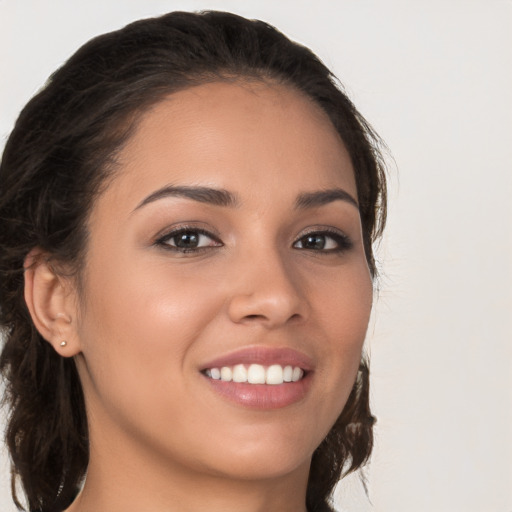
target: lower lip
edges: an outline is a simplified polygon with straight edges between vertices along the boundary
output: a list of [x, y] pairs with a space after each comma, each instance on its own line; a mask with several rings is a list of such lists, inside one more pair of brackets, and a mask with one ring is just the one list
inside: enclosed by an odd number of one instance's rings
[[264, 410], [283, 408], [298, 402], [304, 398], [310, 386], [312, 374], [308, 373], [299, 381], [274, 385], [239, 383], [212, 379], [205, 376], [213, 390], [229, 401], [253, 409], [266, 409]]

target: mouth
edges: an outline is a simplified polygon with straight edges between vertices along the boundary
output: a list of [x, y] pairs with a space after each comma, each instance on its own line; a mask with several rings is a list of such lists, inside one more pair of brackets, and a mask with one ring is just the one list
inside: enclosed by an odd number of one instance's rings
[[200, 371], [215, 394], [232, 403], [253, 409], [274, 409], [286, 407], [303, 400], [309, 390], [314, 372], [314, 368], [312, 360], [304, 354], [295, 350], [286, 348], [281, 349], [261, 347], [251, 347], [228, 354], [206, 364]]

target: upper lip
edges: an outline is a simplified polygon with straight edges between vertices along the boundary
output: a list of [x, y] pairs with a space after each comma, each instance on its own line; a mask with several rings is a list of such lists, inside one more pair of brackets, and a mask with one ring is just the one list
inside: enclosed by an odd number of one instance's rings
[[265, 366], [269, 366], [273, 364], [288, 365], [301, 368], [307, 371], [313, 370], [314, 365], [312, 359], [301, 351], [286, 347], [279, 348], [260, 346], [253, 346], [236, 350], [218, 357], [208, 362], [202, 366], [201, 370], [231, 366], [238, 364], [259, 364]]

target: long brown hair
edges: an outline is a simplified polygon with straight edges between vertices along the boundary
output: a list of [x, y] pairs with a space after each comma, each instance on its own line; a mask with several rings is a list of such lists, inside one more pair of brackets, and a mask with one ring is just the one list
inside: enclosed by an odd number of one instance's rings
[[[386, 190], [379, 138], [344, 93], [337, 79], [310, 50], [292, 41], [266, 23], [222, 12], [175, 13], [135, 22], [120, 30], [97, 37], [81, 47], [24, 108], [6, 145], [0, 168], [0, 323], [6, 342], [0, 357], [0, 369], [6, 381], [5, 402], [9, 408], [6, 438], [12, 462], [13, 497], [18, 507], [22, 508], [14, 489], [18, 479], [31, 511], [56, 512], [69, 506], [80, 486], [88, 465], [88, 431], [82, 390], [73, 359], [62, 359], [35, 329], [23, 298], [23, 261], [31, 249], [38, 246], [56, 261], [65, 262], [79, 277], [87, 243], [86, 220], [94, 199], [115, 169], [115, 155], [129, 136], [140, 114], [165, 96], [194, 85], [212, 81], [251, 79], [279, 82], [302, 91], [328, 114], [348, 150], [354, 166], [367, 261], [373, 277], [376, 272], [372, 245], [382, 232], [386, 211]], [[348, 402], [333, 428], [313, 456], [307, 492], [308, 511], [331, 511], [330, 494], [343, 473], [353, 471], [365, 463], [371, 453], [373, 419], [369, 406], [369, 366], [363, 361]]]

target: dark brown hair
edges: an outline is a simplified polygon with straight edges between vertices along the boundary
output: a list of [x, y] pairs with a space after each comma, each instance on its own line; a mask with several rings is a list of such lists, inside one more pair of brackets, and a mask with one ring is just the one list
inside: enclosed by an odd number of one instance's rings
[[[115, 170], [115, 155], [129, 136], [139, 115], [166, 96], [189, 87], [212, 81], [253, 79], [284, 84], [301, 91], [327, 113], [349, 152], [354, 166], [366, 256], [373, 277], [376, 272], [372, 245], [381, 234], [385, 222], [386, 190], [379, 139], [345, 94], [334, 76], [310, 50], [292, 41], [266, 23], [220, 12], [187, 13], [175, 12], [156, 18], [137, 21], [118, 31], [99, 36], [81, 47], [49, 80], [47, 84], [24, 108], [6, 145], [0, 168], [0, 324], [6, 340], [0, 359], [0, 369], [6, 381], [5, 402], [9, 408], [6, 438], [12, 461], [13, 496], [18, 508], [22, 508], [14, 490], [18, 478], [31, 511], [52, 512], [67, 508], [78, 491], [88, 465], [88, 430], [81, 386], [73, 360], [60, 357], [35, 329], [24, 301], [23, 261], [31, 249], [38, 246], [56, 262], [64, 262], [79, 275], [87, 244], [86, 220], [95, 198]], [[307, 490], [308, 511], [331, 511], [330, 495], [341, 475], [362, 467], [371, 453], [373, 419], [369, 407], [369, 376], [367, 363], [363, 361], [348, 402], [330, 433], [314, 453]]]

